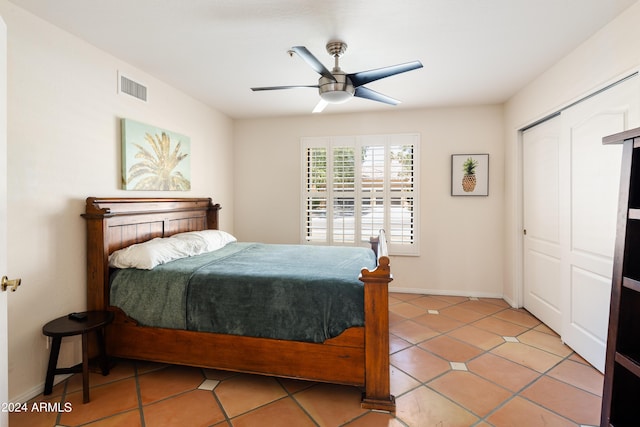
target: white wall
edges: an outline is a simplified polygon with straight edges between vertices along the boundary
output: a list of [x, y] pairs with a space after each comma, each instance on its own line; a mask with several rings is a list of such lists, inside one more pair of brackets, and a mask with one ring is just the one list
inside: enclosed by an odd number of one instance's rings
[[[42, 392], [48, 352], [41, 328], [47, 321], [70, 312], [86, 308], [85, 225], [80, 215], [84, 208], [84, 199], [89, 196], [213, 197], [222, 204], [221, 223], [223, 228], [233, 231], [232, 121], [227, 117], [129, 65], [50, 25], [4, 0], [0, 0], [0, 13], [8, 26], [8, 225], [8, 271], [1, 273], [24, 279], [21, 288], [9, 297], [9, 393], [12, 401], [20, 401]], [[120, 189], [120, 135], [119, 120], [123, 116], [181, 133], [191, 138], [192, 191], [187, 192], [127, 192]], [[146, 84], [149, 91], [148, 104], [117, 93], [117, 70]], [[60, 366], [80, 362], [80, 344], [78, 339], [64, 339]]]
[[636, 3], [613, 21], [531, 83], [521, 90], [505, 104], [505, 239], [505, 258], [504, 298], [515, 304], [521, 304], [522, 274], [522, 252], [521, 245], [522, 233], [521, 166], [521, 154], [518, 130], [544, 117], [636, 70], [640, 63], [640, 37], [638, 37], [638, 24], [640, 20], [640, 3]]
[[[326, 114], [300, 117], [242, 120], [235, 121], [235, 233], [242, 240], [282, 243], [300, 243], [300, 206], [301, 180], [300, 137], [315, 136], [402, 133], [417, 133], [421, 134], [420, 197], [420, 237], [421, 255], [417, 257], [392, 257], [392, 267], [395, 279], [391, 286], [391, 291], [401, 291], [500, 297], [502, 293], [503, 265], [503, 129], [502, 106], [480, 106], [428, 110], [340, 115]], [[490, 153], [489, 197], [450, 197], [451, 154]]]

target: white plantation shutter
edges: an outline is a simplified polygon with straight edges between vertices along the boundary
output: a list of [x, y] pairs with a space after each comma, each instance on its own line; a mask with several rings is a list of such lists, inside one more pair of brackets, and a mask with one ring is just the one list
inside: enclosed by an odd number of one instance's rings
[[390, 171], [389, 175], [390, 185], [390, 194], [388, 236], [389, 244], [394, 246], [411, 244], [414, 240], [415, 236], [414, 224], [416, 219], [415, 216], [416, 207], [415, 198], [415, 178], [417, 170], [415, 166], [415, 159], [416, 151], [414, 146], [408, 144], [406, 145], [393, 145], [389, 147], [390, 157]]
[[328, 241], [326, 218], [328, 196], [326, 183], [327, 151], [326, 147], [318, 147], [305, 150], [305, 164], [302, 170], [306, 173], [305, 182], [305, 192], [303, 213], [305, 230], [307, 237], [306, 241], [310, 243], [324, 243]]
[[394, 254], [417, 255], [419, 250], [417, 240], [418, 194], [419, 134], [402, 134], [398, 135], [377, 135], [350, 137], [302, 138], [303, 168], [303, 178], [302, 243], [340, 245], [368, 245], [369, 237], [378, 235], [378, 230], [382, 228], [386, 231], [390, 253]]
[[332, 223], [332, 242], [338, 244], [356, 244], [355, 220], [356, 174], [355, 147], [353, 145], [341, 146], [332, 146], [330, 150], [331, 166], [329, 175], [331, 176], [330, 198], [332, 207], [331, 215]]

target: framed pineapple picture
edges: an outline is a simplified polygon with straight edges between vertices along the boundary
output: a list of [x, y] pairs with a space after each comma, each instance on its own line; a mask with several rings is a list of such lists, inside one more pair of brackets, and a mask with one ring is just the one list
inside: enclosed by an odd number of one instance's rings
[[489, 154], [454, 154], [451, 158], [451, 196], [488, 196], [489, 172]]

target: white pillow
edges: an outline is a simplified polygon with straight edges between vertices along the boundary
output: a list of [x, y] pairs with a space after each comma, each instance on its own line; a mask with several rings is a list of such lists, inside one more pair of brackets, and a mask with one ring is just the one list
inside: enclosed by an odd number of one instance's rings
[[205, 231], [181, 233], [167, 238], [156, 238], [149, 241], [133, 245], [113, 252], [109, 257], [109, 266], [117, 268], [134, 268], [151, 270], [158, 265], [178, 259], [213, 251], [222, 248], [228, 243], [237, 241], [234, 236], [218, 230], [205, 230]]
[[183, 257], [189, 256], [188, 245], [179, 240], [172, 240], [169, 238], [156, 238], [149, 241], [132, 245], [114, 252], [109, 256], [109, 263], [110, 267], [123, 268], [151, 269], [158, 265]]
[[210, 252], [221, 248], [230, 243], [238, 241], [234, 236], [226, 232], [219, 230], [201, 230], [203, 231], [186, 232], [173, 235], [171, 238], [178, 239], [188, 242], [189, 245], [193, 246], [194, 250], [201, 250], [203, 252]]

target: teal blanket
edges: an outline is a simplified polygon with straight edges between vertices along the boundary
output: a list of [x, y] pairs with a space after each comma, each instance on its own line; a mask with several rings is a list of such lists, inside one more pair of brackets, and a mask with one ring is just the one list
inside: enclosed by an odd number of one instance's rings
[[364, 326], [363, 285], [357, 278], [362, 268], [374, 269], [376, 261], [373, 252], [367, 248], [264, 244], [256, 243], [232, 243], [215, 252], [182, 259], [158, 266], [151, 270], [123, 269], [114, 271], [111, 278], [111, 304], [120, 308], [143, 325], [161, 327], [310, 342], [321, 342], [337, 336], [350, 326]]

